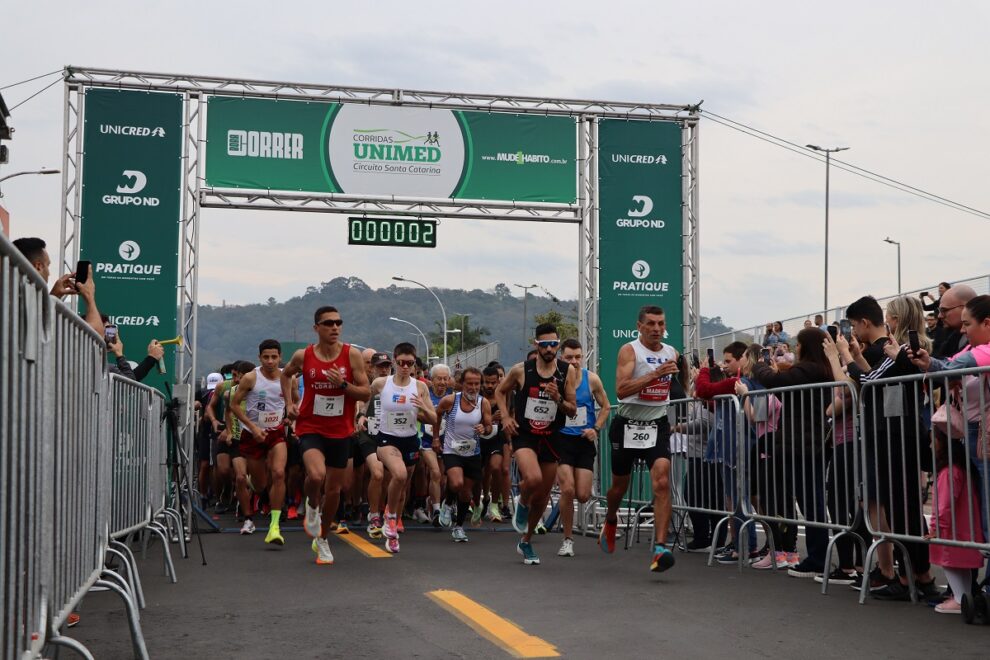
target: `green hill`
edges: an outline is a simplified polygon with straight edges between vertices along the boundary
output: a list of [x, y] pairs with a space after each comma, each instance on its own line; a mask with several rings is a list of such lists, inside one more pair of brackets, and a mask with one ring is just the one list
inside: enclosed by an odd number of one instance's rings
[[[441, 326], [440, 311], [435, 299], [425, 289], [394, 286], [374, 290], [357, 277], [337, 277], [316, 287], [308, 287], [303, 295], [281, 302], [271, 299], [264, 303], [234, 306], [200, 306], [197, 375], [204, 376], [224, 363], [237, 359], [256, 360], [258, 343], [265, 338], [275, 338], [287, 342], [310, 342], [314, 338], [312, 314], [321, 305], [333, 305], [339, 309], [344, 320], [343, 337], [345, 341], [388, 351], [398, 342], [407, 341], [422, 346], [422, 341], [410, 326], [390, 321], [390, 317], [405, 319], [438, 338]], [[523, 358], [523, 301], [503, 282], [489, 290], [436, 289], [450, 319], [459, 314], [468, 314], [467, 325], [469, 330], [488, 330], [481, 342], [499, 341], [502, 363], [511, 364]], [[528, 330], [533, 329], [533, 316], [555, 310], [572, 322], [576, 316], [576, 301], [558, 301], [530, 294], [527, 304]], [[727, 330], [718, 319], [703, 319], [703, 335]], [[450, 337], [450, 351], [460, 348], [459, 334]], [[451, 329], [460, 325], [450, 321]], [[467, 336], [476, 338], [476, 333], [470, 332]]]

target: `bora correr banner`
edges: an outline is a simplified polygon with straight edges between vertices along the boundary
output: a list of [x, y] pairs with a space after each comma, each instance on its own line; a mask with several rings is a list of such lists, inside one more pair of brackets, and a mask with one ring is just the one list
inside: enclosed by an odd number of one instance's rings
[[[116, 324], [128, 358], [140, 363], [152, 338], [165, 339], [176, 336], [178, 260], [181, 196], [182, 98], [176, 94], [149, 92], [89, 89], [85, 96], [81, 213], [80, 258], [92, 262], [98, 306]], [[174, 349], [166, 348], [168, 379], [174, 378]], [[160, 387], [163, 379], [154, 370], [145, 383]]]
[[602, 119], [599, 126], [599, 233], [600, 237], [599, 308], [600, 375], [610, 397], [616, 397], [614, 384], [617, 354], [622, 345], [637, 338], [636, 324], [638, 311], [643, 305], [656, 305], [664, 308], [668, 337], [663, 341], [683, 353], [682, 186], [682, 127], [675, 123]]
[[503, 114], [437, 109], [223, 97], [208, 99], [206, 182], [209, 187], [340, 193], [355, 195], [566, 203], [576, 201], [576, 121], [570, 117]]

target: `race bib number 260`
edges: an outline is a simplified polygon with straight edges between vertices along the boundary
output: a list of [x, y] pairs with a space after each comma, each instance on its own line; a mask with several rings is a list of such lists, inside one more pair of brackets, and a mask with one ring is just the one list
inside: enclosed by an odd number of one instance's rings
[[648, 449], [652, 448], [656, 445], [658, 436], [657, 427], [651, 424], [643, 425], [629, 422], [624, 425], [623, 446], [626, 449]]

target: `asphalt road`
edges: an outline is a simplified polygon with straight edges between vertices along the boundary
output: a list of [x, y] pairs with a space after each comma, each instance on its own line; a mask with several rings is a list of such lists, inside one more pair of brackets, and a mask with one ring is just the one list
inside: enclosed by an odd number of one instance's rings
[[[454, 590], [548, 644], [566, 658], [821, 658], [825, 657], [986, 658], [990, 653], [990, 627], [964, 625], [958, 616], [938, 615], [924, 605], [872, 602], [862, 607], [849, 587], [835, 586], [823, 597], [819, 584], [777, 573], [705, 565], [705, 555], [677, 553], [677, 565], [665, 574], [650, 573], [648, 543], [605, 556], [592, 538], [576, 538], [576, 558], [557, 558], [560, 534], [536, 537], [541, 566], [524, 566], [515, 551], [516, 534], [487, 528], [468, 531], [470, 542], [455, 545], [446, 531], [412, 527], [403, 535], [400, 555], [375, 559], [337, 538], [331, 541], [336, 560], [334, 566], [315, 566], [308, 538], [300, 531], [286, 531], [287, 545], [277, 549], [265, 546], [261, 530], [251, 538], [222, 533], [202, 536], [208, 565], [203, 566], [194, 541], [189, 559], [175, 558], [180, 583], [172, 585], [162, 575], [160, 550], [156, 547], [140, 565], [147, 602], [140, 619], [152, 658], [512, 658], [491, 633], [482, 634], [426, 594], [438, 590]], [[93, 593], [79, 610], [83, 622], [68, 633], [86, 645], [97, 658], [129, 658], [130, 640], [121, 600], [109, 593]]]

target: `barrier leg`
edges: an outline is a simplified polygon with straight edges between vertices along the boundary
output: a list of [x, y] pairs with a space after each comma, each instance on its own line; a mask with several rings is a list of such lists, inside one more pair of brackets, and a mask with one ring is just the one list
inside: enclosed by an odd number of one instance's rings
[[776, 552], [771, 525], [769, 521], [763, 520], [759, 521], [763, 528], [769, 550], [769, 553], [771, 558], [772, 570], [777, 570], [776, 556]]
[[126, 591], [113, 582], [102, 580], [97, 580], [96, 585], [104, 587], [118, 594], [124, 602], [128, 615], [128, 622], [131, 634], [134, 657], [140, 660], [148, 660], [149, 657], [141, 629], [136, 606], [127, 594]]
[[48, 640], [49, 644], [56, 646], [68, 648], [86, 660], [94, 660], [94, 658], [85, 646], [73, 638], [57, 635]]
[[146, 529], [160, 538], [162, 542], [163, 551], [166, 575], [169, 577], [172, 583], [176, 583], [177, 579], [169, 548], [168, 536], [159, 523], [153, 522], [146, 527]]
[[869, 591], [869, 576], [872, 569], [872, 565], [878, 546], [887, 541], [881, 538], [875, 539], [868, 549], [864, 558], [864, 569], [862, 585], [860, 590], [859, 603], [865, 605]]
[[137, 570], [136, 561], [133, 554], [126, 544], [118, 541], [111, 540], [109, 544], [111, 548], [115, 548], [127, 558], [129, 574], [133, 576], [132, 583], [132, 589], [136, 595], [139, 607], [143, 609], [146, 607], [146, 602], [144, 597], [142, 584], [140, 579], [140, 575]]
[[[732, 517], [731, 513], [719, 520], [712, 533], [712, 544], [709, 552], [707, 565], [711, 566], [714, 560], [714, 557], [716, 542], [723, 525], [727, 523]], [[737, 542], [737, 552], [738, 550], [738, 540]]]
[[824, 564], [822, 587], [821, 594], [826, 595], [827, 593], [831, 563], [833, 553], [837, 540], [843, 536], [850, 533], [848, 530], [842, 530], [837, 534], [833, 534], [830, 539], [827, 548]]
[[[911, 558], [902, 542], [898, 541], [893, 541], [901, 551], [908, 582], [908, 587], [912, 604], [918, 604], [918, 597], [915, 578]], [[895, 580], [900, 578], [895, 572]]]
[[181, 556], [184, 558], [188, 558], [188, 553], [186, 543], [186, 534], [182, 524], [181, 518], [175, 510], [166, 508], [162, 511], [161, 515], [167, 519], [172, 520], [176, 526], [177, 532], [176, 536], [179, 543]]
[[[128, 597], [134, 602], [133, 592], [131, 590], [130, 586], [123, 576], [113, 570], [104, 568], [101, 573], [101, 579], [104, 581], [109, 581], [114, 583], [127, 594]], [[136, 614], [137, 618], [140, 619], [140, 611], [138, 610]]]
[[134, 599], [140, 610], [145, 607], [145, 605], [137, 583], [137, 573], [136, 568], [131, 562], [127, 555], [111, 545], [109, 545], [106, 551], [108, 558], [115, 557], [120, 561], [122, 568], [126, 569], [126, 577], [130, 593]]

